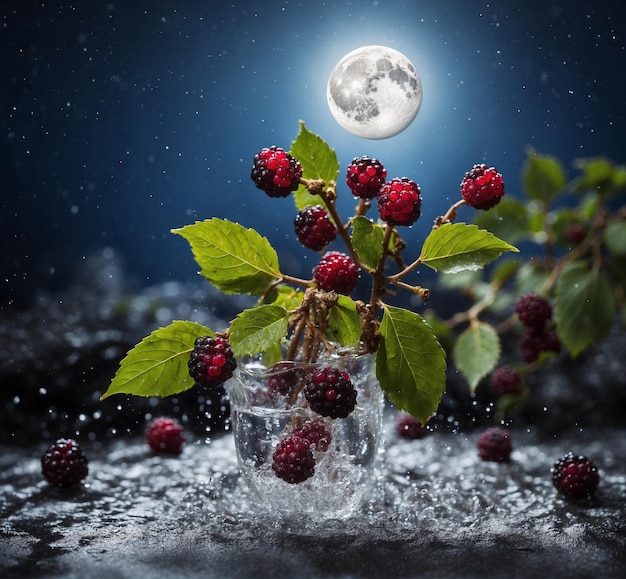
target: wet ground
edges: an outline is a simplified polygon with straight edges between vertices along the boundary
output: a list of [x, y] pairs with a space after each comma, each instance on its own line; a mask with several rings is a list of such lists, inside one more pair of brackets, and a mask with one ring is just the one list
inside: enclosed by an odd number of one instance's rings
[[[85, 447], [90, 460], [90, 474], [81, 487], [69, 491], [50, 487], [39, 473], [42, 448], [2, 449], [0, 517], [0, 577], [173, 577], [535, 577], [623, 577], [626, 566], [626, 431], [618, 429], [572, 431], [547, 441], [537, 441], [532, 431], [514, 432], [515, 449], [510, 464], [480, 462], [475, 450], [475, 434], [432, 433], [422, 440], [406, 441], [395, 438], [392, 415], [387, 416], [386, 442], [375, 484], [362, 507], [351, 519], [320, 522], [280, 519], [255, 508], [239, 476], [230, 433], [211, 440], [188, 440], [179, 457], [154, 456], [140, 437]], [[569, 449], [584, 453], [598, 465], [602, 479], [595, 499], [572, 502], [559, 497], [552, 486], [549, 473], [552, 462]]]

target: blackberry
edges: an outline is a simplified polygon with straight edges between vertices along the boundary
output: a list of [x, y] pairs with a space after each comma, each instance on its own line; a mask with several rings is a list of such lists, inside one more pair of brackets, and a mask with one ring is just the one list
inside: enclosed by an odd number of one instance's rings
[[150, 422], [146, 431], [146, 439], [149, 446], [154, 452], [162, 454], [180, 454], [184, 439], [184, 433], [182, 427], [175, 419], [164, 417], [154, 419]]
[[338, 418], [345, 418], [353, 411], [356, 404], [357, 393], [352, 383], [348, 373], [333, 367], [326, 366], [313, 371], [304, 388], [305, 396], [312, 410], [325, 417]]
[[88, 474], [88, 461], [80, 446], [75, 440], [63, 438], [61, 438], [48, 447], [41, 460], [42, 469], [42, 473], [45, 479], [51, 484], [55, 486], [65, 488], [74, 486], [81, 482]]
[[502, 366], [493, 371], [490, 377], [489, 384], [491, 391], [495, 394], [499, 396], [510, 394], [522, 394], [524, 389], [523, 377], [517, 369], [511, 366]]
[[300, 377], [298, 372], [290, 362], [279, 362], [272, 367], [271, 373], [267, 380], [267, 384], [269, 391], [274, 398], [278, 396], [287, 396], [297, 384]]
[[552, 307], [546, 298], [534, 292], [529, 292], [519, 297], [516, 302], [515, 310], [521, 323], [526, 327], [530, 328], [539, 329], [543, 328], [552, 317]]
[[323, 256], [314, 270], [313, 274], [319, 288], [328, 291], [335, 291], [340, 294], [349, 295], [355, 288], [358, 282], [358, 269], [351, 257], [343, 253], [336, 251], [330, 251]]
[[523, 359], [528, 363], [534, 363], [542, 352], [552, 352], [558, 354], [561, 349], [561, 343], [555, 331], [544, 328], [538, 329], [530, 328], [526, 328], [522, 334], [520, 342], [520, 347]]
[[427, 431], [418, 419], [410, 414], [406, 413], [402, 413], [398, 418], [396, 424], [396, 432], [399, 437], [413, 440], [423, 438], [427, 433]]
[[295, 232], [298, 239], [304, 246], [315, 251], [319, 251], [336, 238], [337, 230], [333, 222], [331, 221], [327, 212], [321, 205], [307, 207], [299, 212], [294, 221]]
[[329, 448], [331, 441], [331, 436], [322, 420], [308, 420], [295, 430], [294, 430], [293, 435], [299, 437], [308, 441], [312, 447], [321, 452], [325, 452]]
[[498, 204], [505, 193], [502, 175], [493, 167], [487, 168], [486, 164], [475, 164], [470, 171], [466, 173], [460, 185], [461, 194], [466, 203], [470, 206], [476, 209], [487, 210]]
[[314, 475], [315, 467], [315, 460], [308, 441], [297, 436], [291, 436], [279, 442], [276, 449], [273, 454], [273, 462], [272, 467], [277, 477], [291, 484], [297, 484], [303, 482]]
[[406, 177], [395, 178], [385, 183], [380, 189], [377, 196], [378, 208], [381, 219], [391, 225], [397, 225], [408, 226], [413, 224], [421, 215], [421, 204], [422, 200], [419, 185]]
[[483, 461], [500, 462], [509, 462], [512, 449], [512, 441], [509, 432], [505, 429], [497, 427], [490, 427], [481, 433], [478, 438], [476, 444], [479, 456]]
[[218, 337], [213, 338], [205, 336], [196, 339], [188, 364], [189, 372], [190, 376], [195, 380], [197, 384], [210, 388], [214, 388], [222, 384], [231, 377], [233, 372], [236, 367], [236, 361], [229, 343], [226, 338]]
[[383, 165], [376, 159], [365, 155], [360, 157], [355, 157], [352, 162], [348, 167], [346, 173], [346, 181], [354, 196], [364, 199], [371, 199], [377, 196], [379, 190], [385, 181], [387, 172]]
[[551, 471], [553, 484], [558, 491], [564, 496], [575, 499], [580, 499], [593, 496], [599, 484], [600, 478], [597, 468], [588, 458], [582, 455], [578, 455], [572, 452], [568, 452], [555, 462]]
[[264, 148], [255, 155], [251, 173], [251, 177], [257, 187], [262, 190], [270, 197], [285, 197], [298, 188], [302, 173], [301, 164], [283, 149], [276, 146]]

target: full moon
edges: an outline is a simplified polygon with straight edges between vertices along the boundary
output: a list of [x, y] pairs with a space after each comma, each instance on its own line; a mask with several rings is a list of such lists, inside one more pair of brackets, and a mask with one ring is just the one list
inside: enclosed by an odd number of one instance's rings
[[422, 87], [420, 78], [414, 66], [406, 56], [397, 50], [383, 46], [371, 45], [359, 48], [349, 53], [340, 60], [331, 73], [327, 86], [327, 100], [332, 115], [341, 126], [354, 135], [369, 139], [384, 139], [396, 135], [407, 128], [417, 115], [422, 101]]

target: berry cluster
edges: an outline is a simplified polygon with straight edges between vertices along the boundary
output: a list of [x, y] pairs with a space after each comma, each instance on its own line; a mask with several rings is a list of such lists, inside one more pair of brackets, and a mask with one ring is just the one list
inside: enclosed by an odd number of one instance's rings
[[283, 149], [275, 146], [263, 149], [255, 155], [251, 173], [251, 177], [258, 188], [262, 190], [270, 197], [285, 197], [298, 188], [302, 173], [301, 164]]
[[349, 295], [356, 288], [358, 281], [358, 269], [351, 257], [343, 253], [336, 251], [328, 251], [320, 260], [318, 264], [314, 269], [313, 274], [319, 288], [328, 291], [334, 291], [340, 294]]
[[327, 211], [319, 204], [314, 206], [309, 206], [299, 212], [294, 221], [295, 232], [298, 239], [304, 246], [315, 251], [319, 251], [335, 239], [337, 234], [337, 230], [334, 224], [330, 219]]
[[334, 418], [345, 418], [355, 409], [357, 393], [347, 372], [328, 366], [324, 366], [313, 371], [304, 388], [305, 396], [311, 409], [322, 416]]
[[384, 184], [387, 172], [383, 165], [376, 159], [365, 155], [360, 157], [355, 157], [347, 168], [346, 177], [346, 182], [354, 196], [364, 199], [371, 199], [377, 196], [382, 185]]
[[486, 164], [475, 164], [470, 171], [466, 173], [460, 185], [461, 194], [466, 203], [473, 208], [483, 210], [487, 210], [493, 207], [499, 203], [504, 194], [504, 185], [502, 175], [493, 167], [487, 168]]
[[279, 362], [272, 367], [272, 371], [267, 380], [267, 386], [272, 398], [276, 398], [279, 396], [286, 396], [291, 392], [298, 382], [300, 377], [298, 372], [290, 362]]
[[400, 438], [404, 438], [412, 440], [424, 438], [428, 432], [418, 419], [410, 414], [406, 413], [401, 413], [396, 422], [396, 430], [397, 434]]
[[490, 377], [489, 384], [490, 389], [496, 396], [513, 395], [518, 395], [523, 393], [524, 389], [524, 384], [522, 375], [517, 369], [512, 366], [502, 366], [495, 369]]
[[556, 489], [564, 496], [575, 499], [579, 499], [591, 497], [595, 492], [599, 484], [600, 479], [597, 467], [585, 456], [569, 452], [557, 460], [554, 464], [552, 470], [552, 482]]
[[149, 446], [155, 453], [162, 454], [180, 454], [184, 439], [184, 434], [182, 426], [174, 419], [165, 417], [155, 419], [149, 423], [146, 432], [146, 439]]
[[41, 459], [42, 473], [45, 479], [51, 484], [55, 486], [65, 488], [74, 486], [81, 482], [88, 474], [88, 461], [81, 447], [75, 440], [63, 438], [60, 438], [48, 447]]
[[476, 443], [479, 456], [483, 461], [500, 462], [509, 462], [512, 449], [512, 440], [509, 432], [505, 429], [497, 427], [491, 427], [482, 432], [479, 436]]
[[230, 345], [227, 338], [202, 336], [196, 339], [195, 343], [188, 362], [189, 374], [198, 384], [210, 388], [214, 388], [222, 384], [231, 377], [236, 367], [236, 362]]
[[549, 302], [542, 296], [534, 292], [529, 292], [519, 297], [516, 303], [515, 310], [520, 321], [524, 327], [520, 344], [522, 355], [525, 361], [529, 363], [535, 362], [542, 352], [560, 352], [561, 345], [556, 332], [551, 328], [549, 323], [552, 317], [552, 308]]
[[391, 225], [398, 225], [407, 226], [411, 225], [420, 217], [422, 200], [419, 186], [413, 181], [405, 177], [399, 179], [395, 178], [383, 185], [378, 192], [378, 208], [381, 219]]

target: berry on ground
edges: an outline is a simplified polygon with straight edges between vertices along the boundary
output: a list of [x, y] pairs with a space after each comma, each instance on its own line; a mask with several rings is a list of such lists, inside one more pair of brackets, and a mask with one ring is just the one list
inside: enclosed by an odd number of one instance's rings
[[505, 429], [497, 427], [490, 427], [481, 433], [478, 438], [476, 444], [479, 456], [483, 461], [500, 462], [509, 462], [512, 449], [512, 441], [509, 432]]
[[411, 225], [420, 217], [422, 200], [419, 185], [410, 179], [405, 177], [401, 178], [395, 178], [387, 182], [380, 188], [377, 199], [378, 203], [378, 208], [381, 219], [391, 225], [400, 225], [407, 226]]
[[63, 438], [61, 438], [48, 447], [41, 460], [43, 477], [52, 485], [65, 488], [77, 485], [88, 475], [88, 461], [80, 446], [75, 440]]
[[589, 497], [594, 494], [599, 484], [600, 479], [597, 467], [585, 456], [569, 452], [561, 457], [555, 462], [551, 471], [553, 484], [560, 493], [569, 498], [578, 499]]
[[491, 391], [498, 396], [510, 394], [521, 394], [524, 389], [523, 377], [517, 369], [512, 366], [501, 366], [494, 370], [490, 377], [489, 384]]
[[315, 268], [313, 274], [319, 288], [328, 291], [335, 291], [340, 294], [349, 295], [355, 288], [358, 282], [358, 269], [351, 257], [343, 253], [336, 251], [330, 251], [324, 254]]
[[227, 339], [220, 337], [213, 338], [206, 336], [196, 339], [188, 364], [189, 372], [190, 376], [195, 380], [197, 384], [210, 388], [218, 387], [231, 377], [233, 372], [236, 367], [236, 362], [230, 345]]
[[331, 441], [331, 436], [322, 420], [308, 420], [293, 432], [293, 436], [299, 437], [308, 441], [313, 448], [320, 452], [324, 452], [329, 448]]
[[461, 194], [466, 203], [470, 206], [476, 209], [487, 210], [498, 204], [505, 193], [502, 175], [493, 167], [487, 168], [486, 164], [475, 164], [470, 171], [466, 173], [460, 185]]
[[528, 328], [542, 329], [552, 317], [552, 307], [546, 298], [534, 292], [529, 292], [519, 297], [516, 302], [515, 306], [515, 310], [521, 323]]
[[398, 418], [396, 424], [396, 432], [399, 437], [414, 440], [423, 438], [428, 432], [417, 418], [407, 413], [402, 413]]
[[298, 188], [302, 173], [301, 164], [283, 149], [276, 146], [265, 148], [255, 155], [251, 173], [251, 177], [258, 188], [264, 191], [269, 197], [285, 197]]
[[333, 222], [331, 221], [327, 212], [321, 205], [307, 207], [299, 212], [294, 221], [295, 232], [300, 242], [306, 247], [315, 251], [319, 251], [336, 238], [337, 230]]
[[364, 199], [371, 199], [377, 196], [379, 190], [385, 181], [387, 172], [383, 165], [376, 159], [368, 156], [361, 156], [353, 159], [346, 172], [346, 181], [354, 196]]
[[297, 484], [303, 482], [314, 475], [315, 464], [315, 460], [308, 441], [297, 436], [292, 436], [279, 442], [273, 456], [273, 461], [272, 468], [277, 476], [287, 482], [293, 484]]
[[528, 363], [534, 363], [542, 352], [552, 352], [558, 354], [561, 349], [561, 343], [555, 331], [544, 328], [538, 329], [530, 328], [526, 328], [522, 334], [520, 342], [520, 347], [523, 359]]
[[149, 424], [146, 431], [146, 439], [149, 446], [154, 452], [162, 454], [180, 454], [184, 439], [184, 434], [182, 426], [174, 419], [165, 417], [153, 419]]
[[313, 371], [304, 388], [305, 396], [312, 410], [325, 417], [338, 418], [345, 418], [353, 411], [356, 404], [357, 393], [347, 372], [328, 366], [324, 366]]
[[274, 398], [278, 396], [287, 396], [297, 384], [300, 376], [296, 368], [288, 362], [279, 362], [272, 367], [272, 371], [267, 380], [267, 384], [269, 392]]

